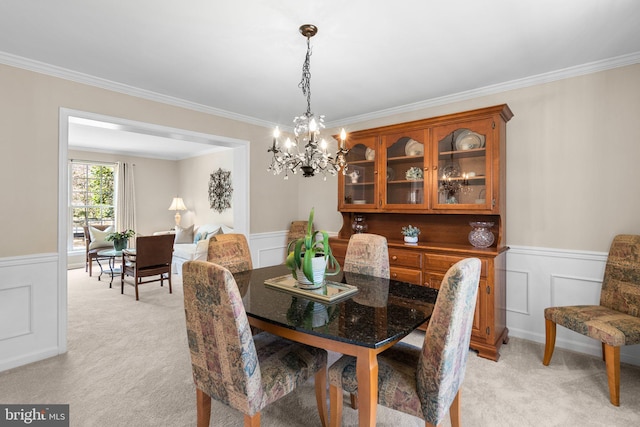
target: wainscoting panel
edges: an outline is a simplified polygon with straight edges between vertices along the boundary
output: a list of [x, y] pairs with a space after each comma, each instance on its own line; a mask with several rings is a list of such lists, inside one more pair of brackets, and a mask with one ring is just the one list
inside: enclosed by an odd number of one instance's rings
[[32, 293], [33, 283], [27, 283], [22, 285], [18, 285], [14, 287], [4, 287], [0, 286], [0, 342], [6, 340], [28, 334], [33, 333], [32, 324]]
[[[510, 332], [510, 336], [522, 338], [541, 343], [545, 342], [544, 308], [552, 306], [591, 304], [599, 304], [600, 290], [608, 253], [601, 253], [512, 246], [507, 253], [507, 326]], [[601, 356], [601, 343], [562, 327], [557, 327], [556, 347]], [[621, 361], [640, 366], [640, 345], [621, 347]]]
[[252, 254], [252, 261], [254, 268], [264, 267], [281, 264], [285, 261], [285, 257], [287, 240], [287, 231], [281, 231], [277, 232], [272, 232], [252, 234], [249, 238], [249, 243]]
[[59, 354], [58, 339], [59, 316], [58, 279], [58, 256], [54, 254], [40, 254], [31, 256], [4, 258], [0, 260], [0, 341], [0, 371], [9, 369]]

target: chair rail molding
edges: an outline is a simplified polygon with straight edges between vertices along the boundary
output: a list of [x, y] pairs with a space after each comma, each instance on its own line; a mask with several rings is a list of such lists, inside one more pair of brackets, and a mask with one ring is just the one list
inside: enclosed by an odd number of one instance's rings
[[[604, 252], [597, 252], [518, 246], [510, 246], [507, 256], [507, 325], [510, 335], [543, 344], [545, 340], [544, 308], [552, 306], [561, 305], [599, 305], [600, 289], [608, 254]], [[593, 340], [561, 327], [557, 329], [556, 347], [601, 357], [601, 345]], [[621, 361], [640, 366], [640, 346], [626, 346], [621, 348]], [[543, 353], [541, 349], [540, 358], [542, 362]]]

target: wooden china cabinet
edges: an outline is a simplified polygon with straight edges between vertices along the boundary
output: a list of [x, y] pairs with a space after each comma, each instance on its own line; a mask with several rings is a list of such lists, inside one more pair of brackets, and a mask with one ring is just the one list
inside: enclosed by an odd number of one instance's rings
[[[338, 208], [343, 218], [343, 225], [337, 237], [331, 238], [332, 251], [342, 265], [354, 222], [366, 224], [367, 232], [384, 235], [388, 239], [391, 278], [431, 287], [438, 288], [448, 268], [459, 260], [468, 257], [477, 257], [483, 263], [470, 346], [482, 357], [498, 360], [500, 346], [509, 340], [506, 325], [506, 250], [505, 242], [506, 146], [506, 124], [514, 115], [506, 104], [481, 109], [354, 132], [348, 136], [348, 167], [345, 175], [338, 174]], [[490, 222], [494, 241], [488, 248], [478, 248], [469, 242], [472, 222]], [[409, 224], [421, 228], [418, 244], [404, 244], [401, 228]]]

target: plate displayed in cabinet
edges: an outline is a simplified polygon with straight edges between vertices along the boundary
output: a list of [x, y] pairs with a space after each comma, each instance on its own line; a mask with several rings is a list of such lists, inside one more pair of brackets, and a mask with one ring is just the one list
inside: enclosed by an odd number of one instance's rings
[[455, 147], [457, 151], [462, 151], [484, 147], [485, 143], [485, 138], [484, 136], [470, 130], [466, 129], [461, 132], [456, 138], [455, 143]]
[[424, 145], [421, 143], [412, 139], [411, 139], [406, 143], [405, 148], [405, 154], [408, 156], [420, 156], [424, 154]]
[[374, 150], [370, 148], [366, 148], [365, 155], [365, 159], [371, 161], [375, 159], [375, 150]]

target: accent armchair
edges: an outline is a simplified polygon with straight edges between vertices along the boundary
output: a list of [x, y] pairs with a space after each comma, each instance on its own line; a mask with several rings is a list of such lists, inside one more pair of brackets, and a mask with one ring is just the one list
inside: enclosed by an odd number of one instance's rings
[[549, 365], [554, 350], [557, 324], [584, 335], [602, 342], [603, 358], [605, 362], [611, 403], [618, 407], [620, 403], [620, 347], [624, 345], [640, 344], [640, 235], [619, 235], [614, 238], [610, 248], [601, 289], [600, 305], [583, 305], [556, 307], [549, 307], [544, 310], [546, 337], [546, 341], [543, 362], [545, 366]]
[[[165, 235], [145, 236], [137, 237], [135, 253], [123, 250], [123, 262], [121, 274], [121, 293], [124, 293], [125, 276], [130, 276], [134, 278], [134, 283], [136, 300], [139, 300], [139, 296], [138, 285], [145, 283], [150, 283], [160, 281], [162, 287], [166, 279], [169, 285], [169, 293], [172, 293], [171, 268], [174, 236], [170, 234]], [[152, 279], [144, 279], [155, 276], [159, 277]]]
[[[85, 271], [88, 271], [91, 278], [92, 274], [92, 270], [93, 260], [97, 258], [97, 252], [106, 249], [113, 248], [113, 243], [105, 240], [107, 234], [109, 234], [113, 229], [113, 227], [109, 225], [95, 224], [97, 225], [84, 226], [85, 246], [86, 250]], [[92, 240], [92, 233], [94, 237]]]

